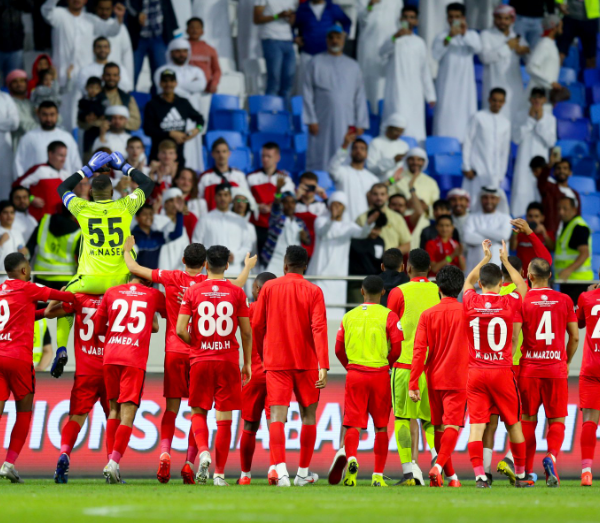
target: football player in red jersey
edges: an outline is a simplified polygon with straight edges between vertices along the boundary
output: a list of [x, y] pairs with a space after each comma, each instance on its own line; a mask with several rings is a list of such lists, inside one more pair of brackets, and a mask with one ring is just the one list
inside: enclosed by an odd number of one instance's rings
[[[529, 263], [528, 276], [532, 287], [524, 298], [522, 310], [516, 314], [520, 321], [515, 320], [514, 329], [517, 337], [522, 324], [523, 334], [522, 354], [518, 381], [523, 410], [522, 426], [527, 448], [526, 472], [529, 476], [533, 471], [533, 461], [535, 456], [537, 415], [539, 408], [543, 404], [548, 423], [547, 441], [549, 450], [543, 460], [547, 487], [559, 487], [559, 477], [556, 468], [556, 460], [564, 439], [565, 431], [565, 419], [568, 413], [568, 367], [577, 349], [579, 340], [579, 331], [573, 303], [570, 297], [549, 287], [549, 281], [551, 277], [551, 266], [548, 261], [540, 258], [535, 258]], [[568, 332], [568, 341], [565, 345], [565, 332]]]
[[[74, 333], [75, 367], [74, 383], [71, 391], [70, 402], [69, 419], [62, 429], [60, 454], [54, 476], [55, 483], [67, 483], [71, 454], [82, 426], [97, 401], [99, 401], [108, 419], [109, 407], [103, 373], [103, 362], [104, 336], [96, 336], [93, 318], [104, 296], [77, 293], [73, 304], [51, 301], [44, 314], [47, 319], [62, 317], [75, 313]], [[113, 443], [107, 438], [106, 442], [107, 454]]]
[[[266, 375], [263, 364], [256, 347], [256, 342], [253, 337], [252, 344], [252, 379], [248, 385], [243, 388], [242, 395], [242, 409], [241, 416], [244, 421], [244, 427], [240, 442], [241, 475], [237, 483], [241, 485], [249, 485], [251, 481], [251, 468], [256, 442], [256, 434], [259, 428], [263, 410], [265, 410], [267, 422], [270, 422], [270, 410], [266, 402]], [[276, 279], [276, 275], [268, 272], [263, 272], [256, 277], [252, 289], [254, 301], [250, 306], [249, 317], [252, 326], [253, 316], [260, 291], [265, 283], [270, 280]], [[269, 484], [277, 483], [277, 479], [274, 463], [271, 462], [268, 474]]]
[[[483, 465], [483, 446], [482, 439], [485, 428], [490, 419], [490, 410], [496, 406], [507, 428], [515, 461], [516, 487], [533, 486], [533, 481], [525, 481], [526, 446], [521, 426], [521, 403], [515, 377], [512, 368], [513, 346], [513, 320], [522, 303], [522, 298], [527, 294], [527, 285], [517, 270], [510, 264], [505, 243], [500, 251], [500, 258], [516, 286], [516, 292], [505, 295], [499, 295], [502, 282], [502, 272], [499, 266], [491, 263], [490, 240], [483, 240], [484, 259], [471, 271], [464, 284], [463, 305], [468, 324], [470, 361], [467, 383], [467, 400], [470, 418], [470, 434], [468, 448], [478, 488], [490, 488]], [[474, 285], [478, 282], [483, 292], [480, 296], [476, 293]]]
[[16, 421], [12, 430], [9, 446], [4, 463], [0, 468], [0, 479], [7, 479], [14, 483], [24, 483], [14, 466], [28, 435], [32, 415], [33, 397], [35, 390], [35, 374], [33, 362], [34, 321], [43, 317], [43, 310], [36, 313], [36, 305], [38, 301], [46, 302], [50, 299], [71, 302], [75, 299], [73, 294], [52, 289], [31, 283], [31, 266], [22, 253], [10, 253], [4, 260], [4, 268], [9, 278], [0, 285], [0, 419], [6, 402], [12, 392], [16, 408]]
[[103, 473], [109, 483], [120, 483], [119, 463], [128, 445], [132, 431], [134, 418], [141, 401], [144, 385], [151, 333], [158, 332], [158, 323], [155, 317], [155, 312], [166, 318], [166, 305], [164, 295], [156, 289], [150, 287], [151, 283], [138, 277], [132, 277], [129, 283], [110, 288], [106, 293], [94, 318], [95, 329], [98, 336], [105, 335], [103, 370], [107, 396], [110, 402], [110, 411], [107, 423], [107, 438], [114, 442], [108, 463], [104, 469]]
[[589, 287], [587, 292], [582, 293], [578, 299], [577, 315], [579, 326], [586, 329], [586, 333], [579, 382], [579, 401], [582, 412], [583, 423], [580, 441], [582, 456], [582, 473], [581, 486], [592, 486], [592, 474], [591, 469], [593, 461], [597, 439], [596, 435], [600, 414], [600, 308], [600, 287], [597, 283]]
[[[175, 423], [180, 407], [182, 398], [189, 398], [189, 373], [190, 367], [189, 346], [177, 336], [176, 325], [183, 293], [191, 286], [206, 280], [207, 276], [201, 273], [206, 260], [206, 250], [202, 244], [192, 243], [185, 248], [182, 260], [186, 270], [153, 270], [139, 265], [130, 254], [136, 242], [131, 235], [126, 240], [124, 247], [124, 260], [131, 273], [142, 278], [164, 286], [167, 306], [167, 325], [165, 338], [164, 391], [166, 406], [161, 422], [160, 437], [160, 454], [157, 478], [159, 482], [166, 483], [170, 480], [171, 446], [175, 430]], [[184, 484], [194, 484], [193, 464], [198, 454], [198, 450], [192, 430], [190, 429], [186, 462], [181, 472]], [[248, 252], [245, 261], [245, 267], [237, 279], [232, 281], [236, 286], [244, 287], [249, 274], [256, 264], [257, 256], [250, 257]]]
[[[190, 346], [190, 391], [189, 404], [192, 408], [192, 427], [200, 455], [196, 481], [204, 485], [208, 477], [208, 470], [212, 460], [209, 452], [207, 414], [215, 406], [217, 424], [214, 482], [214, 486], [228, 486], [224, 477], [224, 470], [228, 455], [231, 439], [232, 411], [241, 409], [242, 377], [247, 383], [251, 377], [252, 334], [249, 319], [248, 301], [243, 290], [224, 278], [224, 274], [229, 266], [230, 251], [224, 246], [211, 246], [206, 253], [208, 279], [187, 289], [184, 295], [176, 327], [177, 335]], [[239, 344], [236, 338], [238, 325], [241, 333], [244, 361], [241, 377], [239, 367]]]

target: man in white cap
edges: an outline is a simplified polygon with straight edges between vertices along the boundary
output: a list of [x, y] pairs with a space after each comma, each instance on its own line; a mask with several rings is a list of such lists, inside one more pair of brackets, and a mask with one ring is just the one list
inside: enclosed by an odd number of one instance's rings
[[473, 117], [469, 125], [463, 144], [463, 189], [468, 191], [472, 199], [476, 198], [482, 186], [493, 187], [500, 187], [506, 175], [510, 151], [511, 131], [510, 121], [500, 112], [505, 104], [506, 94], [505, 89], [497, 87], [491, 90], [489, 94], [488, 103], [489, 108], [477, 112]]
[[395, 169], [401, 166], [401, 162], [409, 150], [409, 146], [401, 137], [406, 126], [406, 119], [399, 113], [393, 113], [383, 123], [382, 127], [383, 133], [379, 136], [370, 142], [367, 160], [367, 168], [382, 181], [390, 178], [394, 173]]
[[117, 151], [122, 152], [126, 151], [127, 146], [127, 142], [131, 136], [126, 130], [129, 117], [129, 111], [127, 107], [122, 105], [114, 105], [107, 108], [104, 115], [109, 119], [104, 121], [100, 126], [100, 136], [93, 142], [92, 150], [95, 151], [102, 147], [110, 148], [111, 152]]
[[[99, 36], [94, 40], [93, 47], [94, 59], [91, 63], [87, 64], [81, 68], [77, 77], [76, 85], [80, 93], [85, 93], [85, 89], [87, 81], [90, 77], [102, 77], [104, 70], [104, 66], [109, 63], [108, 57], [111, 51], [110, 41], [105, 36]], [[129, 92], [133, 90], [133, 83], [131, 77], [131, 72], [118, 61], [112, 62], [119, 66], [120, 76], [118, 87], [125, 92]]]
[[503, 88], [506, 93], [506, 102], [501, 111], [502, 115], [514, 122], [518, 112], [522, 107], [524, 91], [520, 67], [520, 58], [529, 53], [530, 49], [525, 39], [514, 32], [513, 27], [516, 18], [515, 10], [512, 6], [501, 4], [494, 9], [494, 26], [481, 32], [482, 51], [478, 54], [484, 66], [483, 77], [484, 108], [488, 107], [487, 95], [493, 88]]
[[532, 53], [527, 64], [527, 71], [530, 76], [530, 80], [527, 89], [525, 101], [527, 99], [534, 88], [538, 87], [546, 90], [553, 89], [562, 89], [562, 87], [558, 82], [561, 64], [559, 52], [556, 43], [556, 37], [562, 33], [562, 20], [555, 14], [545, 16], [542, 22], [543, 33], [542, 37]]
[[406, 119], [405, 135], [414, 138], [420, 142], [425, 140], [426, 135], [424, 102], [428, 102], [432, 108], [436, 101], [436, 93], [431, 73], [428, 57], [428, 49], [424, 39], [413, 32], [419, 26], [418, 11], [414, 6], [405, 6], [402, 11], [401, 24], [400, 30], [387, 40], [380, 49], [381, 59], [387, 61], [385, 78], [384, 103], [382, 121], [387, 120], [389, 116], [398, 113]]
[[390, 194], [401, 193], [408, 197], [415, 190], [420, 200], [422, 200], [428, 208], [431, 208], [434, 202], [440, 198], [440, 190], [436, 181], [431, 177], [425, 173], [428, 166], [428, 157], [426, 151], [418, 146], [409, 150], [405, 158], [402, 171], [397, 173], [395, 177], [395, 181], [390, 188]]

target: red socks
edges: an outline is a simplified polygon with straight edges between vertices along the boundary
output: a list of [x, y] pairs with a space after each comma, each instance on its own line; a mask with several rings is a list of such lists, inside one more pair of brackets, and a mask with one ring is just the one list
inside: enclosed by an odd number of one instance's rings
[[240, 442], [240, 454], [241, 468], [242, 472], [247, 473], [251, 472], [251, 467], [256, 444], [256, 433], [247, 430], [243, 430]]
[[285, 463], [285, 439], [284, 422], [271, 422], [269, 429], [270, 441], [270, 445], [274, 462], [277, 465], [281, 463]]
[[514, 459], [515, 469], [515, 473], [517, 476], [521, 476], [525, 473], [525, 469], [527, 454], [527, 445], [525, 441], [520, 443], [516, 443], [510, 442], [510, 447], [512, 451]]
[[526, 458], [525, 469], [526, 473], [532, 473], [536, 449], [536, 439], [535, 430], [538, 422], [528, 421], [521, 421], [522, 431], [525, 438], [526, 448]]
[[374, 474], [383, 474], [388, 454], [389, 441], [387, 432], [375, 432], [374, 451], [375, 456], [374, 469]]
[[206, 415], [194, 414], [192, 417], [192, 429], [198, 450], [200, 452], [208, 451], [208, 435], [209, 437]]
[[316, 425], [307, 425], [303, 424], [300, 437], [300, 447], [299, 468], [308, 468], [310, 464], [314, 451], [317, 433], [316, 429]]
[[591, 468], [594, 456], [597, 438], [596, 440], [597, 424], [592, 421], [585, 421], [582, 426], [582, 431], [580, 441], [582, 456], [582, 468]]
[[565, 434], [565, 424], [560, 422], [554, 422], [549, 424], [546, 439], [547, 437], [548, 450], [556, 459], [563, 443]]
[[172, 442], [175, 430], [175, 422], [177, 415], [177, 413], [167, 410], [166, 410], [163, 415], [161, 423], [160, 438], [160, 450], [161, 454], [166, 452], [170, 454]]
[[108, 419], [106, 429], [106, 448], [109, 461], [111, 459], [111, 455], [114, 449], [115, 438], [116, 432], [120, 424], [120, 419]]
[[121, 458], [125, 451], [128, 445], [131, 435], [132, 431], [132, 427], [120, 424], [116, 432], [115, 439], [114, 447], [113, 451], [111, 455], [111, 459], [117, 463], [119, 463]]
[[481, 477], [486, 478], [485, 472], [483, 464], [483, 442], [481, 441], [468, 442], [468, 449], [472, 465], [476, 478]]
[[30, 424], [32, 416], [32, 412], [16, 412], [16, 421], [11, 433], [10, 442], [5, 461], [9, 463], [14, 464], [22, 449], [28, 436]]
[[347, 457], [357, 457], [357, 453], [359, 442], [360, 435], [359, 431], [355, 428], [347, 428], [344, 440], [344, 445]]
[[222, 420], [217, 422], [217, 429], [215, 447], [215, 474], [224, 474], [224, 471], [228, 456], [230, 447], [232, 420]]
[[[447, 477], [448, 476], [453, 476], [455, 473], [452, 462], [451, 457], [457, 442], [459, 434], [457, 430], [449, 427], [442, 432], [435, 431], [435, 446], [438, 454], [436, 463], [442, 467]], [[483, 455], [483, 449], [482, 451], [482, 457]], [[438, 444], [438, 439], [439, 441], [439, 447]]]
[[79, 424], [75, 421], [71, 420], [64, 425], [61, 436], [61, 454], [64, 453], [70, 456], [72, 450], [76, 442], [79, 433], [81, 428]]
[[187, 452], [186, 461], [189, 461], [190, 463], [194, 463], [198, 454], [198, 449], [192, 428], [190, 428], [188, 439], [188, 448]]

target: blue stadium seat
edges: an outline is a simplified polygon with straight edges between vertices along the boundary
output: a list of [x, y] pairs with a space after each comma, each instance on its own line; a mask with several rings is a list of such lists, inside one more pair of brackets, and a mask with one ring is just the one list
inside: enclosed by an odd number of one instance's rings
[[441, 192], [444, 195], [449, 191], [454, 188], [461, 187], [463, 180], [463, 176], [451, 175], [435, 175], [434, 178], [437, 182]]
[[218, 109], [211, 113], [209, 124], [211, 130], [225, 130], [236, 131], [244, 134], [248, 134], [248, 115], [246, 111], [242, 109]]
[[296, 153], [303, 153], [307, 151], [308, 143], [308, 134], [306, 133], [293, 134], [293, 147]]
[[132, 91], [130, 94], [133, 96], [138, 106], [140, 113], [143, 119], [145, 105], [150, 101], [151, 97], [150, 93], [139, 92], [137, 91]]
[[260, 132], [269, 133], [286, 134], [291, 131], [290, 124], [290, 114], [286, 111], [271, 113], [273, 112], [263, 112], [261, 111], [255, 114], [256, 122], [256, 130]]
[[381, 122], [381, 118], [380, 115], [369, 114], [369, 129], [366, 131], [373, 136], [378, 136], [380, 131]]
[[272, 133], [262, 133], [254, 133], [250, 135], [250, 143], [251, 149], [255, 154], [260, 150], [265, 143], [269, 142], [273, 142], [278, 144], [281, 149], [291, 149], [291, 136], [289, 135]]
[[407, 143], [410, 149], [415, 148], [413, 147], [418, 147], [418, 143], [416, 139], [412, 137], [406, 136], [402, 136], [400, 139]]
[[600, 104], [595, 104], [590, 106], [590, 117], [592, 124], [600, 124]]
[[206, 133], [205, 137], [205, 141], [207, 150], [211, 150], [213, 142], [217, 139], [221, 137], [225, 139], [232, 150], [239, 148], [245, 147], [245, 142], [243, 136], [240, 132], [235, 131], [221, 130], [214, 130]]
[[232, 151], [231, 155], [229, 159], [229, 165], [238, 169], [246, 173], [250, 171], [252, 165], [250, 149], [246, 147], [242, 147]]
[[456, 176], [462, 176], [462, 154], [456, 154], [452, 155], [444, 154], [435, 154], [433, 164], [434, 172], [439, 176], [447, 175]]
[[554, 107], [553, 112], [554, 116], [558, 119], [569, 120], [573, 120], [583, 118], [583, 109], [580, 105], [568, 102], [560, 102]]
[[588, 144], [586, 142], [579, 140], [572, 140], [558, 140], [556, 144], [558, 146], [561, 148], [561, 153], [562, 157], [569, 158], [587, 156], [589, 156], [590, 152]]
[[293, 174], [296, 170], [296, 160], [295, 155], [293, 150], [289, 149], [283, 149], [280, 151], [281, 159], [277, 166], [278, 169], [286, 171]]
[[590, 156], [584, 156], [586, 157], [577, 158], [573, 159], [572, 164], [572, 170], [574, 175], [579, 176], [595, 179], [597, 174], [597, 162], [595, 158]]
[[373, 139], [373, 135], [366, 133], [364, 133], [361, 135], [357, 137], [363, 140], [369, 145]]
[[[585, 85], [575, 82], [565, 86], [569, 89], [571, 95], [569, 101], [580, 105], [584, 108], [587, 104], [586, 95], [586, 90]], [[562, 85], [566, 85], [564, 84], [561, 82]]]
[[600, 232], [593, 232], [592, 237], [592, 251], [593, 255], [597, 255], [600, 254]]
[[600, 231], [600, 217], [596, 215], [589, 215], [584, 214], [582, 217], [593, 231]]
[[579, 71], [580, 69], [580, 55], [578, 46], [571, 45], [569, 51], [569, 52], [565, 59], [563, 63], [563, 67], [567, 67]]
[[474, 64], [474, 69], [475, 77], [476, 81], [481, 82], [483, 81], [483, 76], [484, 66], [480, 64]]
[[146, 135], [145, 134], [142, 128], [139, 129], [130, 133], [133, 136], [139, 137], [142, 141], [145, 149], [145, 153], [147, 158], [150, 158], [150, 153], [152, 145], [152, 140]]
[[559, 139], [569, 139], [586, 141], [590, 141], [591, 135], [590, 123], [588, 119], [581, 118], [574, 120], [557, 120], [557, 134]]
[[483, 88], [482, 81], [477, 80], [476, 83], [477, 100], [478, 104], [478, 108], [481, 108], [483, 99]]
[[202, 154], [203, 164], [206, 170], [209, 164], [208, 161], [208, 155], [207, 150], [205, 145], [203, 145], [202, 148]]
[[303, 111], [303, 97], [299, 95], [291, 98], [291, 105], [292, 115], [302, 115]]
[[594, 85], [592, 88], [592, 100], [594, 104], [596, 104], [600, 103], [600, 85]]
[[577, 81], [577, 72], [573, 69], [565, 67], [561, 67], [559, 75], [559, 83], [567, 86]]
[[455, 137], [432, 136], [428, 136], [426, 139], [426, 150], [428, 155], [432, 156], [436, 154], [454, 154], [461, 153], [461, 144]]
[[583, 74], [584, 82], [587, 87], [592, 87], [596, 85], [600, 84], [600, 69], [593, 68], [595, 69], [584, 69]]
[[523, 65], [520, 67], [521, 71], [521, 75], [524, 86], [525, 86], [529, 83], [530, 79], [530, 76], [526, 69], [526, 66]]
[[234, 95], [220, 94], [213, 94], [211, 100], [210, 112], [212, 113], [218, 110], [233, 110], [240, 109], [240, 101], [239, 97]]
[[600, 207], [600, 194], [596, 193], [587, 195], [581, 194], [580, 196], [582, 205], [581, 208], [582, 214], [598, 214]]
[[589, 177], [583, 176], [574, 175], [570, 177], [568, 182], [570, 187], [582, 194], [588, 194], [596, 192], [596, 184], [594, 179]]
[[378, 102], [378, 113], [381, 117], [383, 115], [384, 111], [384, 99], [380, 99]]
[[327, 191], [335, 189], [335, 185], [328, 172], [324, 171], [312, 171], [317, 175], [318, 179], [318, 185]]
[[270, 95], [254, 95], [248, 97], [249, 111], [251, 115], [254, 115], [261, 111], [268, 112], [276, 112], [285, 110], [285, 103], [282, 97]]
[[[600, 256], [597, 256], [593, 255], [592, 258], [592, 271], [593, 269], [595, 275], [597, 275], [600, 270]], [[594, 247], [595, 246], [592, 246], [592, 250]]]

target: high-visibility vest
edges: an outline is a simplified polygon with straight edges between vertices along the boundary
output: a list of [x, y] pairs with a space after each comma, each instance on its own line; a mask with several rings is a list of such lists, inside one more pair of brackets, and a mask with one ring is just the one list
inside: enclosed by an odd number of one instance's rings
[[[517, 349], [513, 357], [513, 365], [519, 365], [520, 360], [522, 355], [521, 349], [523, 342], [523, 331], [522, 328], [519, 334]], [[513, 283], [505, 286], [502, 286], [499, 295], [507, 295], [513, 293], [511, 292], [516, 292], [516, 285]]]
[[380, 304], [363, 304], [353, 309], [344, 315], [342, 322], [344, 333], [345, 348], [349, 364], [352, 364], [375, 368], [386, 366], [390, 363], [387, 358], [391, 347], [388, 341], [386, 328], [388, 316], [391, 311]]
[[[586, 16], [587, 14], [588, 19], [594, 19], [600, 17], [600, 0], [585, 0]], [[556, 3], [560, 4], [564, 4], [566, 0], [556, 0]]]
[[61, 236], [56, 236], [51, 233], [49, 228], [51, 215], [45, 214], [39, 224], [37, 239], [38, 248], [34, 265], [33, 270], [41, 272], [60, 272], [67, 273], [63, 276], [46, 276], [40, 275], [44, 280], [53, 281], [69, 281], [70, 275], [74, 275], [77, 269], [77, 253], [76, 248], [81, 235], [80, 229], [72, 233]]
[[[589, 230], [589, 226], [581, 216], [576, 216], [563, 228], [556, 243], [556, 247], [554, 261], [555, 268], [557, 275], [563, 270], [571, 266], [580, 254], [578, 250], [569, 248], [569, 243], [571, 239], [574, 228], [579, 225], [584, 227]], [[592, 236], [591, 231], [588, 240], [589, 253], [590, 255], [580, 267], [570, 275], [569, 280], [593, 280], [594, 276], [591, 259], [592, 251]]]
[[47, 327], [47, 320], [44, 318], [40, 320], [35, 322], [34, 326], [33, 349], [33, 362], [36, 366], [40, 361], [42, 356], [44, 343], [43, 342]]

